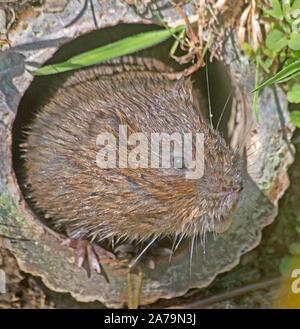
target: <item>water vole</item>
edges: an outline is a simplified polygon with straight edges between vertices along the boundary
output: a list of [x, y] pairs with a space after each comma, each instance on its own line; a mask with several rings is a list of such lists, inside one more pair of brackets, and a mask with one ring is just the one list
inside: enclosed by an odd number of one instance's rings
[[[170, 68], [155, 60], [129, 57], [124, 57], [103, 65], [76, 71], [68, 75], [66, 80], [39, 110], [35, 118], [29, 127], [23, 149], [25, 156], [25, 182], [28, 188], [31, 201], [36, 209], [44, 213], [57, 230], [66, 232], [69, 238], [97, 242], [106, 239], [123, 239], [131, 241], [145, 241], [149, 239], [168, 236], [174, 237], [202, 235], [209, 231], [224, 232], [230, 226], [230, 215], [238, 199], [242, 184], [239, 162], [232, 150], [227, 146], [224, 140], [204, 119], [193, 102], [191, 82], [183, 77], [173, 73]], [[104, 169], [99, 167], [96, 160], [100, 147], [97, 143], [97, 136], [102, 133], [110, 133], [118, 138], [120, 125], [127, 126], [128, 136], [137, 132], [148, 133], [204, 133], [204, 176], [198, 179], [188, 179], [186, 175], [191, 169], [185, 167], [177, 168], [173, 165], [178, 159], [174, 158], [172, 168], [114, 168]]]

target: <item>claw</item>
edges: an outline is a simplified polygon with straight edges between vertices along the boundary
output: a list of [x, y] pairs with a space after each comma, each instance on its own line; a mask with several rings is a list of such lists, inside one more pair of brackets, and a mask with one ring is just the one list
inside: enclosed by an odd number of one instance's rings
[[87, 252], [88, 260], [90, 268], [94, 269], [99, 275], [101, 273], [101, 269], [97, 255], [96, 255], [94, 250], [91, 244], [88, 244], [87, 247]]
[[116, 256], [112, 253], [97, 245], [91, 243], [86, 240], [66, 238], [61, 244], [77, 250], [77, 261], [78, 267], [83, 267], [84, 261], [87, 259], [89, 265], [89, 269], [94, 269], [99, 275], [101, 272], [101, 267], [100, 262], [101, 258], [105, 258], [116, 259]]
[[116, 257], [114, 253], [110, 252], [103, 248], [95, 244], [92, 244], [93, 248], [98, 256], [101, 258], [117, 259], [116, 258]]
[[78, 267], [82, 267], [83, 264], [85, 259], [86, 259], [87, 250], [87, 246], [88, 246], [87, 242], [83, 240], [78, 240], [77, 243], [77, 253]]
[[120, 245], [113, 250], [117, 253], [123, 253], [121, 254], [128, 253], [134, 253], [135, 251], [135, 249], [132, 244], [122, 244]]

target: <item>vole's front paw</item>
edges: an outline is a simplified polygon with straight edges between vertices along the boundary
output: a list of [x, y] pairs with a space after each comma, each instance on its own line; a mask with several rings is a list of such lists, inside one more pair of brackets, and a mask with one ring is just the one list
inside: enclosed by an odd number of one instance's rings
[[116, 256], [112, 253], [97, 245], [93, 244], [86, 240], [78, 239], [74, 239], [68, 238], [63, 241], [62, 244], [70, 247], [76, 249], [77, 255], [77, 262], [79, 267], [82, 267], [85, 260], [87, 259], [89, 268], [94, 270], [100, 274], [101, 272], [101, 268], [100, 263], [101, 259], [105, 259], [109, 258], [112, 259], [116, 259]]

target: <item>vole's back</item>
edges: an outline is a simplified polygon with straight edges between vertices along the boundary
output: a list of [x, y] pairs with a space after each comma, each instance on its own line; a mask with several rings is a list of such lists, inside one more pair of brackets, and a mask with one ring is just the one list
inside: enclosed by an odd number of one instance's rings
[[[65, 231], [71, 238], [86, 238], [98, 241], [110, 237], [144, 240], [154, 235], [177, 235], [183, 233], [189, 235], [208, 230], [221, 231], [228, 227], [226, 222], [231, 210], [237, 199], [235, 188], [241, 184], [240, 172], [234, 163], [234, 156], [218, 133], [202, 120], [192, 101], [191, 83], [178, 75], [174, 74], [160, 63], [130, 58], [124, 62], [90, 68], [72, 73], [66, 81], [40, 110], [30, 128], [25, 145], [25, 165], [26, 179], [32, 200], [36, 208], [49, 217], [57, 229]], [[205, 167], [204, 176], [199, 179], [186, 179], [187, 168], [178, 169], [140, 168], [118, 168], [118, 156], [116, 160], [116, 168], [103, 169], [97, 166], [97, 155], [101, 147], [97, 143], [97, 136], [102, 133], [110, 133], [115, 137], [118, 151], [119, 125], [127, 126], [128, 136], [135, 132], [150, 133], [204, 133], [204, 143]]]

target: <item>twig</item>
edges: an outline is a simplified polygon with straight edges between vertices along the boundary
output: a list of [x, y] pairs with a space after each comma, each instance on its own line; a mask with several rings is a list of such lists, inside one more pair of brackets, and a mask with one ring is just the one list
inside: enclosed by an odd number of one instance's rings
[[166, 309], [178, 309], [201, 308], [210, 305], [214, 303], [222, 301], [246, 294], [254, 291], [267, 288], [280, 283], [283, 279], [281, 276], [270, 279], [263, 280], [259, 282], [248, 284], [240, 287], [234, 288], [231, 290], [220, 293], [197, 301], [192, 303], [176, 306], [171, 306]]

